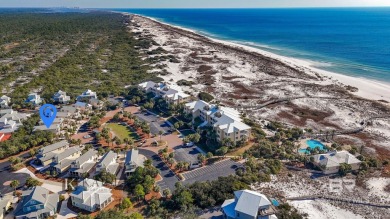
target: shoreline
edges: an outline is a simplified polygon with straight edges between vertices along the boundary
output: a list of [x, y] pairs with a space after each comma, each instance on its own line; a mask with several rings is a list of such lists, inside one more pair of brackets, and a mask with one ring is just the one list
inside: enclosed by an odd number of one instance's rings
[[357, 92], [351, 92], [351, 94], [367, 99], [372, 100], [383, 100], [389, 102], [386, 104], [390, 105], [390, 83], [366, 78], [362, 77], [355, 77], [336, 72], [332, 72], [314, 67], [313, 64], [306, 60], [298, 59], [291, 57], [280, 55], [254, 47], [247, 45], [240, 44], [240, 43], [223, 40], [218, 39], [203, 35], [191, 29], [160, 21], [154, 18], [138, 14], [126, 12], [118, 12], [127, 15], [134, 15], [148, 19], [158, 23], [180, 29], [186, 31], [209, 40], [213, 42], [221, 44], [227, 46], [242, 49], [249, 52], [254, 52], [266, 57], [279, 61], [295, 69], [302, 68], [306, 71], [313, 73], [317, 73], [326, 78], [327, 79], [321, 82], [324, 84], [343, 84], [343, 85], [355, 87], [359, 89]]

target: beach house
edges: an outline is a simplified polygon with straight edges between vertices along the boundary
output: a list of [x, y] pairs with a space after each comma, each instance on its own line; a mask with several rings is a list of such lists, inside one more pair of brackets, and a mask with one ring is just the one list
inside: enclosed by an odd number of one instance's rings
[[15, 219], [24, 219], [29, 218], [40, 219], [47, 218], [56, 214], [59, 200], [59, 195], [56, 193], [50, 193], [50, 191], [45, 188], [37, 186], [22, 192], [22, 198], [14, 212]]
[[153, 93], [156, 97], [160, 97], [164, 99], [168, 104], [177, 104], [185, 102], [189, 100], [191, 96], [185, 93], [184, 93], [180, 87], [176, 85], [169, 85], [169, 84], [165, 82], [157, 83], [151, 81], [147, 81], [138, 85], [139, 88], [143, 90], [147, 93]]
[[1, 109], [0, 112], [0, 132], [5, 133], [11, 133], [15, 131], [22, 125], [22, 121], [26, 119], [30, 116], [30, 114], [20, 113], [11, 109]]
[[46, 131], [54, 133], [56, 135], [60, 134], [61, 128], [61, 124], [53, 124], [55, 123], [51, 124], [49, 128], [46, 127], [46, 125], [42, 125], [36, 126], [34, 127], [33, 132], [40, 131]]
[[143, 163], [144, 161], [139, 154], [139, 152], [137, 149], [134, 149], [127, 151], [125, 161], [125, 175], [128, 176], [135, 171], [136, 168], [140, 166], [143, 167]]
[[234, 199], [225, 200], [221, 207], [223, 214], [224, 218], [229, 219], [278, 219], [275, 215], [276, 212], [273, 206], [266, 196], [260, 193], [254, 191], [248, 190], [240, 190], [234, 192]]
[[232, 108], [219, 106], [211, 104], [201, 100], [196, 101], [192, 102], [186, 104], [184, 109], [187, 114], [191, 114], [194, 122], [197, 117], [203, 122], [198, 127], [208, 126], [213, 127], [217, 135], [217, 140], [222, 141], [227, 138], [231, 140], [235, 144], [240, 141], [245, 142], [249, 139], [251, 132], [251, 127], [242, 122], [242, 120], [238, 111]]
[[77, 97], [77, 101], [83, 102], [87, 102], [91, 99], [97, 99], [97, 96], [96, 92], [94, 92], [88, 89], [89, 90], [87, 90]]
[[60, 174], [68, 170], [74, 160], [81, 156], [81, 149], [78, 147], [71, 147], [69, 148], [63, 152], [54, 156], [50, 165], [50, 169], [58, 174]]
[[11, 98], [5, 95], [4, 95], [0, 97], [0, 108], [8, 108], [10, 104]]
[[53, 97], [53, 101], [56, 103], [66, 104], [69, 103], [70, 99], [70, 96], [67, 96], [66, 92], [60, 90], [54, 94]]
[[360, 167], [361, 161], [347, 151], [333, 151], [323, 154], [317, 154], [312, 156], [313, 158], [313, 163], [322, 170], [324, 174], [330, 174], [337, 173], [339, 170], [341, 164], [343, 163], [348, 164], [351, 166], [352, 170], [358, 170]]
[[27, 98], [25, 102], [28, 103], [30, 103], [34, 105], [38, 105], [42, 103], [42, 99], [41, 99], [40, 95], [39, 95], [36, 93], [30, 93]]
[[46, 166], [50, 164], [55, 156], [63, 152], [67, 149], [69, 148], [69, 143], [65, 140], [58, 142], [44, 147], [38, 150], [38, 152], [36, 156], [36, 158], [42, 166]]
[[84, 177], [84, 174], [88, 174], [95, 165], [96, 164], [96, 160], [98, 156], [97, 151], [93, 149], [90, 149], [72, 162], [71, 165], [69, 172], [69, 176], [77, 178]]
[[104, 187], [102, 182], [87, 178], [80, 182], [73, 192], [70, 194], [72, 205], [78, 208], [91, 212], [104, 209], [105, 207], [113, 201], [111, 189]]
[[98, 173], [104, 170], [109, 173], [116, 175], [119, 167], [119, 165], [117, 162], [117, 160], [118, 154], [113, 152], [114, 151], [110, 151], [103, 155], [103, 156], [100, 160], [96, 166], [96, 173]]

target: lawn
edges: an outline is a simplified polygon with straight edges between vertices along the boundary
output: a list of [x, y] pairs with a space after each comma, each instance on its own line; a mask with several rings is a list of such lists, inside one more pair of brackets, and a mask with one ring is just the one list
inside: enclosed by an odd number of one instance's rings
[[125, 138], [133, 139], [135, 141], [139, 139], [139, 137], [137, 134], [137, 133], [131, 131], [130, 127], [127, 127], [127, 126], [115, 123], [109, 123], [105, 126], [115, 133], [115, 135], [123, 141], [124, 137]]

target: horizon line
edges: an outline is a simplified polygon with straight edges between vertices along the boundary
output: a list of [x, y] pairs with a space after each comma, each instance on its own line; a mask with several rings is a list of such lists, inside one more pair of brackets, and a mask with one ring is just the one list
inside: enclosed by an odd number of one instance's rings
[[32, 9], [46, 9], [59, 8], [80, 9], [324, 9], [345, 8], [390, 8], [390, 5], [386, 6], [310, 6], [302, 7], [298, 6], [288, 7], [252, 7], [254, 8], [248, 7], [209, 7], [211, 8], [205, 7], [192, 7], [194, 8], [188, 7], [154, 7], [156, 8], [150, 7], [115, 7], [111, 8], [107, 7], [96, 7], [98, 8], [90, 7], [68, 6], [54, 6], [44, 7], [46, 6], [26, 7], [23, 6], [19, 7], [14, 6], [4, 7], [0, 6], [0, 8], [5, 9], [16, 9], [20, 8], [27, 9], [31, 8]]

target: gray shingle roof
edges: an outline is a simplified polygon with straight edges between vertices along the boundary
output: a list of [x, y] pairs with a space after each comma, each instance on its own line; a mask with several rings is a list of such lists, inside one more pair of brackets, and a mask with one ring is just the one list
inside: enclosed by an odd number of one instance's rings
[[[24, 191], [22, 195], [23, 197], [21, 202], [20, 202], [15, 210], [15, 216], [19, 216], [24, 215], [28, 218], [38, 216], [45, 212], [49, 212], [54, 210], [57, 206], [59, 199], [59, 195], [57, 194], [49, 194], [49, 190], [39, 186], [37, 186], [25, 191]], [[34, 200], [43, 204], [45, 208], [26, 214], [23, 210], [24, 205], [30, 201], [30, 200]]]
[[114, 158], [115, 160], [117, 156], [117, 154], [112, 151], [110, 151], [106, 153], [101, 159], [98, 164], [99, 165], [101, 165], [103, 167], [108, 167], [108, 166]]
[[235, 196], [237, 199], [237, 203], [235, 209], [235, 211], [241, 212], [251, 216], [256, 217], [258, 213], [260, 207], [264, 206], [271, 205], [270, 201], [262, 194], [253, 191], [247, 190], [241, 190], [234, 192]]
[[97, 151], [93, 149], [91, 149], [89, 150], [75, 160], [74, 159], [74, 163], [77, 163], [81, 165], [83, 164], [94, 156], [98, 155], [97, 154]]
[[78, 147], [70, 147], [70, 148], [61, 153], [56, 156], [58, 160], [59, 161], [60, 161], [68, 157], [74, 153], [80, 151], [80, 148]]
[[40, 153], [46, 154], [47, 153], [63, 147], [66, 146], [67, 146], [70, 144], [65, 140], [58, 142], [47, 146], [40, 149]]

